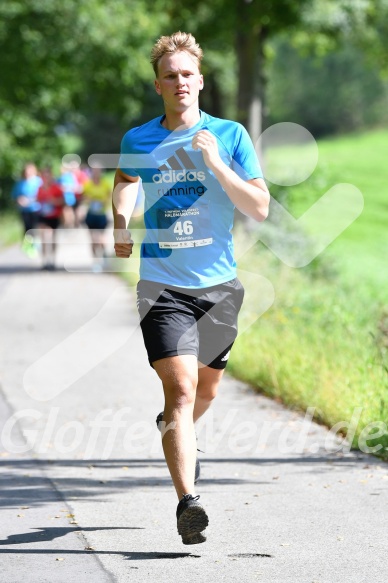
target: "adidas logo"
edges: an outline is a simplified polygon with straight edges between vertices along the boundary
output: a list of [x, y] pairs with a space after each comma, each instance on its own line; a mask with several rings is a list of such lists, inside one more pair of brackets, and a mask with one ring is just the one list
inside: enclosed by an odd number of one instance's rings
[[183, 147], [175, 150], [175, 154], [167, 159], [165, 164], [161, 165], [158, 169], [161, 173], [154, 174], [152, 179], [154, 183], [172, 183], [188, 181], [187, 182], [205, 181], [206, 176], [204, 171], [196, 171], [195, 165]]
[[230, 351], [231, 353], [230, 349], [227, 353], [221, 360], [223, 362], [227, 361], [230, 355]]

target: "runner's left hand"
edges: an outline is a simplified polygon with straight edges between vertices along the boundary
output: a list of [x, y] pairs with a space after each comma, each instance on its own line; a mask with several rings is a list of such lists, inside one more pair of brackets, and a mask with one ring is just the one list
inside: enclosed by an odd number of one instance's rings
[[195, 134], [192, 141], [192, 146], [195, 151], [199, 149], [202, 151], [205, 163], [209, 167], [207, 168], [213, 169], [223, 163], [219, 154], [218, 146], [216, 137], [208, 130], [201, 130]]

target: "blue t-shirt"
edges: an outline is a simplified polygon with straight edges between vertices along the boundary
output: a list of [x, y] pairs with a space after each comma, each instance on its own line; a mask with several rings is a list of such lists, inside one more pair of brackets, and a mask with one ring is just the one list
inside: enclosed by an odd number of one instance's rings
[[27, 206], [23, 206], [19, 205], [20, 210], [24, 212], [37, 212], [40, 208], [40, 204], [37, 200], [37, 194], [39, 189], [42, 184], [42, 179], [38, 176], [32, 176], [27, 179], [23, 179], [16, 182], [13, 188], [12, 193], [12, 197], [15, 201], [19, 197], [24, 196], [29, 199], [29, 203]]
[[147, 231], [141, 249], [140, 278], [186, 288], [203, 288], [226, 282], [236, 277], [236, 264], [234, 258], [232, 230], [234, 214], [234, 205], [212, 172], [205, 164], [202, 152], [192, 148], [192, 139], [199, 130], [207, 130], [216, 136], [221, 159], [245, 181], [263, 176], [252, 142], [243, 126], [233, 121], [219, 119], [202, 112], [200, 121], [188, 130], [170, 131], [162, 126], [164, 115], [127, 132], [122, 140], [119, 167], [125, 173], [131, 176], [140, 176], [145, 193], [144, 220]]
[[67, 206], [74, 206], [76, 203], [76, 193], [78, 185], [76, 178], [72, 172], [64, 172], [57, 180], [57, 182], [61, 187], [63, 191], [63, 195], [64, 201]]

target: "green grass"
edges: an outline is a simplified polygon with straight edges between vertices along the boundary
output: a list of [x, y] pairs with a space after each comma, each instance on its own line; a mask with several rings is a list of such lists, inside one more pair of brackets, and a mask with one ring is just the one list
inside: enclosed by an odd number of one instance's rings
[[[388, 132], [381, 130], [368, 133], [329, 139], [319, 142], [319, 163], [313, 175], [300, 185], [286, 188], [273, 187], [273, 191], [296, 218], [300, 216], [334, 184], [346, 182], [354, 185], [362, 191], [365, 206], [362, 215], [308, 266], [298, 269], [287, 267], [260, 243], [240, 260], [239, 267], [259, 273], [271, 281], [275, 289], [275, 303], [252, 327], [238, 338], [229, 363], [229, 372], [248, 382], [262, 392], [296, 408], [316, 407], [316, 418], [330, 426], [340, 421], [349, 421], [356, 408], [363, 408], [353, 443], [356, 448], [362, 428], [373, 422], [388, 422], [388, 198], [388, 173], [386, 169]], [[290, 167], [303, 163], [302, 148], [283, 148], [270, 153], [270, 162], [279, 165], [284, 159]], [[383, 446], [377, 454], [388, 458], [388, 435], [367, 441], [368, 446]], [[245, 234], [237, 232], [236, 238], [239, 243]], [[257, 294], [257, 290], [249, 289], [248, 294]]]
[[0, 248], [19, 242], [22, 240], [23, 233], [22, 224], [16, 212], [12, 211], [2, 211], [0, 215]]
[[[346, 271], [345, 278], [368, 280], [374, 285], [379, 284], [388, 286], [388, 271], [385, 266], [388, 249], [388, 231], [387, 227], [388, 209], [388, 130], [377, 130], [363, 134], [357, 134], [319, 141], [319, 159], [317, 167], [312, 176], [300, 185], [288, 188], [287, 203], [296, 218], [301, 215], [332, 186], [338, 183], [349, 183], [355, 186], [362, 192], [364, 200], [364, 208], [361, 216], [328, 248], [328, 256], [341, 259], [341, 269]], [[274, 151], [270, 158], [272, 162], [287, 161], [287, 166], [299, 168], [303, 164], [303, 148], [282, 149], [278, 152]], [[385, 298], [388, 299], [388, 293], [385, 289]]]

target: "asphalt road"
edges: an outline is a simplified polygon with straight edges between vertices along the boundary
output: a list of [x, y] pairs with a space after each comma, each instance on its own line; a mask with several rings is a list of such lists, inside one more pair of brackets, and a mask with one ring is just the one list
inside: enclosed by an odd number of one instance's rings
[[[42, 271], [38, 260], [29, 260], [15, 247], [0, 253], [0, 502], [1, 508], [0, 583], [166, 582], [251, 581], [306, 583], [384, 583], [388, 578], [387, 547], [388, 467], [376, 458], [351, 450], [325, 428], [253, 392], [248, 386], [225, 376], [215, 403], [198, 430], [203, 476], [196, 490], [211, 519], [206, 544], [184, 547], [176, 530], [176, 496], [164, 462], [155, 416], [163, 407], [162, 392], [155, 372], [149, 367], [138, 326], [134, 292], [115, 273], [91, 273], [86, 234], [80, 231], [75, 242], [62, 232], [59, 264], [68, 266], [51, 273]], [[74, 270], [64, 259], [71, 248]]]

